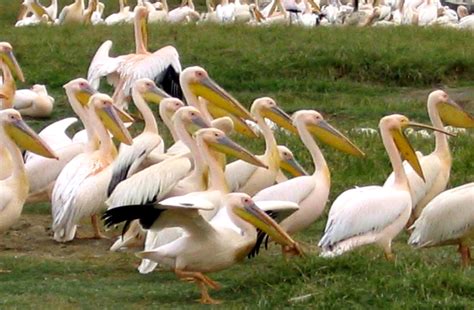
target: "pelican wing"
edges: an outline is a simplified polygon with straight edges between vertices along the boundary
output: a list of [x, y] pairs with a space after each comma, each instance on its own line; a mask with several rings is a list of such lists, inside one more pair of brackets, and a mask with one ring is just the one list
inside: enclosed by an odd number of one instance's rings
[[111, 40], [107, 40], [100, 46], [93, 58], [89, 67], [88, 72], [87, 79], [93, 88], [98, 89], [100, 85], [100, 78], [105, 76], [109, 76], [109, 81], [112, 85], [116, 86], [118, 82], [118, 73], [115, 78], [110, 76], [112, 76], [115, 74], [124, 60], [125, 60], [126, 56], [110, 57], [109, 54], [111, 48], [113, 44]]
[[468, 184], [445, 191], [433, 199], [423, 210], [420, 216], [413, 226], [414, 230], [410, 237], [408, 243], [416, 247], [424, 247], [433, 246], [458, 239], [463, 237], [470, 231], [474, 231], [474, 183], [468, 183]]
[[14, 197], [12, 191], [7, 187], [2, 185], [3, 182], [0, 182], [0, 212], [2, 212], [8, 205]]
[[310, 176], [303, 176], [291, 179], [264, 189], [257, 193], [253, 198], [255, 202], [261, 202], [271, 200], [275, 200], [288, 201], [296, 203], [300, 203], [302, 201], [307, 198], [314, 189], [316, 185], [312, 177]]
[[245, 185], [255, 172], [257, 171], [258, 167], [242, 160], [237, 160], [233, 162], [226, 165], [225, 169], [225, 173], [226, 181], [229, 187], [230, 192], [234, 192], [238, 190]]
[[174, 187], [177, 183], [189, 173], [191, 166], [189, 159], [182, 157], [175, 157], [150, 167], [135, 174], [118, 184], [118, 185], [109, 198], [106, 203], [111, 208], [124, 205], [138, 205], [162, 200]]
[[318, 245], [324, 249], [331, 251], [332, 246], [339, 242], [349, 239], [353, 237], [368, 234], [376, 234], [400, 217], [405, 210], [411, 206], [411, 201], [404, 196], [405, 192], [384, 188], [379, 188], [378, 190], [360, 191], [360, 195], [353, 195], [351, 202], [344, 199], [345, 206], [337, 206], [342, 200], [337, 200], [333, 203], [344, 212], [336, 212], [332, 217], [328, 219], [324, 235]]

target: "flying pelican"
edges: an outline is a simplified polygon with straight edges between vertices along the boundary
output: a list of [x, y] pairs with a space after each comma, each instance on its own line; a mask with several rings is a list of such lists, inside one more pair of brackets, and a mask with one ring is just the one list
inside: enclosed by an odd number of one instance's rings
[[28, 194], [29, 183], [23, 163], [23, 158], [19, 148], [26, 149], [39, 155], [54, 159], [56, 156], [46, 143], [30, 128], [25, 123], [18, 112], [12, 109], [0, 110], [0, 143], [8, 150], [13, 165], [11, 175], [7, 178], [0, 181], [0, 232], [4, 232], [8, 229], [19, 219], [23, 206]]
[[[425, 179], [420, 178], [417, 173], [406, 164], [403, 165], [409, 182], [413, 205], [413, 214], [408, 226], [410, 226], [416, 218], [418, 218], [423, 209], [433, 198], [446, 189], [449, 179], [452, 161], [447, 138], [444, 134], [435, 131], [435, 138], [436, 146], [433, 152], [427, 155], [419, 155], [419, 161], [425, 176]], [[428, 96], [427, 107], [428, 113], [433, 126], [439, 129], [443, 129], [445, 125], [467, 128], [474, 128], [474, 117], [465, 111], [450, 98], [447, 93], [441, 90], [435, 90]], [[385, 183], [386, 185], [393, 184], [394, 180], [394, 174], [392, 173]]]
[[134, 81], [141, 78], [148, 78], [154, 80], [165, 92], [174, 97], [182, 98], [181, 90], [179, 86], [179, 74], [181, 70], [178, 51], [172, 46], [166, 46], [152, 53], [148, 52], [147, 47], [147, 10], [143, 7], [137, 7], [135, 10], [135, 18], [134, 22], [136, 49], [136, 53], [114, 57], [109, 57], [109, 52], [112, 46], [112, 41], [108, 40], [103, 43], [97, 51], [89, 67], [88, 74], [88, 80], [94, 88], [98, 89], [101, 77], [107, 76], [115, 87], [114, 98], [115, 102], [120, 106], [124, 106], [126, 97], [130, 95], [131, 88]]
[[432, 199], [423, 210], [420, 216], [413, 225], [413, 231], [408, 241], [409, 244], [417, 248], [447, 245], [458, 245], [461, 256], [461, 265], [465, 267], [470, 266], [471, 258], [469, 246], [474, 239], [474, 209], [473, 205], [474, 199], [474, 183], [469, 183], [446, 191]]
[[329, 213], [324, 235], [318, 244], [322, 249], [321, 255], [327, 257], [333, 257], [363, 245], [374, 243], [383, 248], [386, 259], [393, 260], [394, 256], [391, 249], [391, 242], [405, 226], [410, 216], [412, 203], [408, 181], [402, 163], [401, 155], [406, 159], [419, 175], [423, 178], [423, 173], [415, 153], [402, 131], [409, 126], [427, 128], [437, 131], [444, 131], [431, 126], [410, 122], [408, 118], [402, 115], [395, 114], [381, 118], [379, 125], [383, 143], [390, 159], [395, 176], [395, 181], [392, 185], [360, 187], [343, 192], [334, 202]]
[[268, 97], [264, 97], [255, 100], [251, 108], [251, 112], [263, 134], [266, 146], [265, 153], [257, 157], [269, 167], [268, 169], [260, 168], [241, 161], [236, 161], [230, 164], [226, 168], [226, 178], [231, 190], [237, 192], [243, 192], [252, 195], [265, 188], [274, 184], [280, 168], [280, 159], [276, 141], [272, 131], [265, 121], [265, 118], [270, 119], [282, 127], [294, 132], [296, 131], [292, 124], [289, 116], [276, 104], [274, 100]]
[[298, 204], [300, 209], [288, 217], [283, 220], [280, 224], [285, 231], [291, 235], [306, 228], [317, 220], [323, 212], [329, 195], [331, 182], [329, 169], [323, 155], [315, 141], [315, 138], [340, 150], [349, 154], [360, 157], [364, 156], [363, 152], [341, 133], [324, 120], [320, 113], [312, 110], [300, 110], [293, 115], [293, 124], [297, 128], [300, 138], [312, 156], [313, 162], [315, 168], [313, 174], [309, 176], [301, 176], [266, 188], [260, 191], [253, 197], [255, 201], [280, 200], [287, 200]]
[[25, 89], [17, 90], [13, 98], [13, 107], [17, 110], [24, 116], [37, 117], [42, 118], [50, 116], [53, 110], [54, 98], [48, 95], [47, 91], [44, 85], [35, 84], [31, 89]]
[[108, 133], [107, 129], [124, 144], [132, 144], [133, 141], [129, 133], [120, 120], [111, 98], [103, 94], [94, 94], [89, 100], [87, 107], [89, 126], [91, 124], [100, 141], [100, 145], [97, 150], [89, 148], [83, 153], [77, 156], [64, 167], [57, 179], [53, 191], [52, 207], [54, 239], [59, 242], [71, 241], [75, 236], [78, 222], [85, 216], [92, 216], [92, 221], [95, 231], [95, 238], [102, 237], [98, 226], [96, 215], [105, 205], [107, 185], [110, 181], [111, 173], [110, 165], [116, 157], [117, 151]]
[[[173, 242], [148, 251], [137, 253], [139, 257], [153, 260], [170, 269], [181, 279], [196, 282], [201, 292], [200, 302], [204, 304], [215, 304], [220, 302], [209, 297], [207, 286], [216, 290], [221, 286], [203, 273], [219, 271], [227, 268], [244, 259], [247, 254], [254, 246], [257, 235], [256, 227], [266, 232], [279, 243], [297, 250], [298, 244], [289, 237], [266, 213], [259, 209], [248, 195], [241, 193], [233, 193], [224, 196], [219, 207], [225, 213], [232, 224], [238, 227], [237, 230], [218, 221], [207, 221], [200, 215], [199, 210], [209, 210], [214, 208], [214, 204], [202, 199], [185, 200], [181, 197], [170, 198], [155, 204], [150, 204], [120, 207], [108, 210], [103, 217], [107, 226], [111, 226], [126, 221], [138, 219], [143, 228], [152, 230], [160, 230], [167, 227], [182, 227], [186, 232], [183, 236]], [[292, 205], [288, 208], [298, 208]]]

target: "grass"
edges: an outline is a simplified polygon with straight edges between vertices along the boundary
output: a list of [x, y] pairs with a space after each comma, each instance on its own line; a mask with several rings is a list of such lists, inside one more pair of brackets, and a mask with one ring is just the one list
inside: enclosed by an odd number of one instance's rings
[[[356, 185], [381, 184], [391, 169], [379, 137], [358, 135], [350, 130], [355, 127], [376, 127], [381, 116], [393, 113], [402, 113], [417, 121], [428, 122], [425, 103], [427, 95], [434, 88], [443, 87], [460, 103], [473, 113], [474, 52], [473, 33], [449, 29], [400, 27], [391, 29], [266, 27], [254, 28], [241, 25], [174, 25], [158, 24], [150, 27], [150, 49], [155, 50], [165, 44], [173, 44], [179, 50], [183, 66], [198, 65], [205, 67], [214, 79], [247, 106], [258, 96], [272, 96], [288, 112], [304, 109], [318, 109], [335, 126], [346, 132], [369, 155], [364, 161], [347, 156], [323, 146], [332, 174], [332, 188], [328, 205], [343, 191]], [[232, 308], [280, 308], [289, 306], [327, 308], [432, 308], [437, 307], [474, 308], [474, 271], [458, 269], [458, 257], [454, 248], [414, 251], [406, 245], [407, 234], [402, 233], [393, 246], [398, 256], [395, 263], [384, 262], [380, 249], [366, 247], [332, 260], [323, 259], [312, 253], [305, 258], [284, 262], [275, 247], [256, 258], [211, 276], [223, 284], [223, 289], [211, 295], [225, 301], [224, 306]], [[0, 274], [0, 308], [136, 308], [148, 306], [157, 308], [200, 307], [194, 301], [198, 296], [195, 286], [177, 281], [172, 274], [160, 272], [145, 276], [139, 275], [133, 267], [139, 261], [130, 253], [108, 253], [109, 242], [76, 241], [67, 245], [55, 245], [48, 237], [36, 245], [25, 233], [16, 245], [1, 242], [0, 268], [13, 270], [8, 274]], [[20, 88], [43, 82], [56, 100], [55, 111], [49, 120], [27, 120], [36, 129], [72, 113], [61, 86], [70, 80], [85, 75], [90, 60], [99, 44], [108, 38], [114, 42], [113, 53], [122, 54], [133, 50], [132, 25], [87, 27], [83, 26], [12, 28], [19, 3], [13, 1], [3, 6], [0, 15], [1, 39], [12, 43], [27, 80]], [[474, 156], [472, 129], [469, 134], [450, 139], [454, 159], [449, 187], [474, 181]], [[49, 226], [49, 204], [26, 206], [22, 223], [5, 235], [7, 239], [22, 232], [22, 227]], [[296, 137], [277, 134], [278, 142], [289, 146], [307, 169], [312, 170], [310, 156]], [[319, 240], [325, 221], [324, 216], [308, 230], [297, 235], [297, 239], [313, 245]], [[415, 148], [427, 154], [433, 147], [433, 141], [412, 137]], [[257, 152], [262, 152], [263, 142], [234, 137], [245, 146]], [[298, 303], [290, 303], [289, 298], [312, 294]], [[109, 6], [107, 13], [116, 10]]]

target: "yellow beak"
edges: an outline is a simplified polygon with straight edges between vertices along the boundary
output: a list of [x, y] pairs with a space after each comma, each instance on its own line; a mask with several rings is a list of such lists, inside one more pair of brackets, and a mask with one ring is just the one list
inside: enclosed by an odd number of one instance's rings
[[6, 53], [1, 53], [1, 59], [8, 67], [12, 72], [14, 72], [17, 77], [20, 81], [25, 82], [25, 79], [22, 71], [12, 51], [10, 51]]
[[22, 149], [30, 151], [44, 157], [57, 159], [58, 157], [50, 147], [21, 119], [14, 122], [5, 125], [5, 131], [10, 138]]
[[113, 104], [109, 104], [102, 108], [96, 108], [96, 112], [104, 126], [111, 132], [113, 136], [123, 143], [129, 145], [133, 144], [133, 139], [121, 120], [119, 115], [116, 111], [117, 108]]
[[292, 123], [290, 116], [279, 107], [278, 106], [274, 106], [270, 109], [264, 109], [262, 112], [262, 116], [271, 120], [274, 122], [279, 126], [288, 130], [293, 133], [298, 134], [298, 132], [296, 128]]
[[161, 100], [163, 100], [165, 98], [170, 98], [171, 96], [166, 93], [166, 92], [154, 85], [153, 88], [143, 94], [143, 98], [148, 102], [156, 104], [160, 104]]
[[221, 153], [229, 155], [236, 157], [256, 166], [265, 168], [269, 168], [262, 162], [253, 154], [238, 144], [226, 136], [217, 138], [217, 142], [208, 142], [208, 146], [212, 149]]
[[146, 50], [148, 50], [148, 11], [146, 11], [145, 15], [141, 18], [140, 22], [140, 26], [142, 35], [143, 44]]
[[132, 116], [131, 116], [127, 113], [118, 107], [114, 105], [113, 106], [114, 110], [115, 110], [119, 117], [122, 122], [126, 123], [130, 123], [134, 122], [134, 120]]
[[280, 163], [280, 169], [281, 169], [289, 173], [293, 176], [296, 177], [305, 175], [309, 175], [308, 174], [295, 158], [291, 158], [286, 160], [281, 158]]
[[258, 136], [248, 125], [243, 119], [232, 114], [216, 105], [210, 104], [208, 105], [207, 106], [208, 110], [212, 117], [216, 119], [222, 117], [226, 117], [224, 116], [230, 117], [232, 121], [234, 126], [234, 130], [243, 135], [250, 138], [257, 138]]
[[189, 85], [192, 92], [197, 96], [199, 96], [209, 101], [210, 105], [214, 104], [223, 109], [234, 115], [242, 118], [251, 120], [253, 119], [248, 111], [234, 98], [223, 89], [215, 82], [209, 78], [204, 78], [200, 82], [192, 83]]
[[199, 115], [194, 116], [191, 121], [186, 127], [187, 132], [191, 134], [192, 135], [193, 134], [200, 129], [206, 128], [210, 128], [211, 127], [209, 123], [201, 116]]
[[322, 120], [316, 125], [309, 125], [308, 128], [311, 134], [324, 143], [329, 145], [345, 153], [359, 157], [364, 157], [365, 155], [361, 150], [346, 137], [336, 129], [324, 120]]
[[43, 15], [46, 15], [48, 17], [48, 21], [52, 20], [51, 19], [51, 18], [45, 9], [36, 1], [35, 0], [32, 4], [31, 2], [31, 6], [33, 10], [35, 15], [40, 19], [41, 19]]
[[89, 102], [91, 96], [97, 93], [97, 90], [96, 90], [89, 85], [87, 85], [80, 90], [75, 93], [76, 98], [80, 104], [84, 107], [88, 106]]
[[441, 118], [444, 124], [457, 127], [468, 128], [474, 128], [474, 117], [469, 113], [452, 100], [448, 100], [447, 102], [438, 104], [438, 111]]

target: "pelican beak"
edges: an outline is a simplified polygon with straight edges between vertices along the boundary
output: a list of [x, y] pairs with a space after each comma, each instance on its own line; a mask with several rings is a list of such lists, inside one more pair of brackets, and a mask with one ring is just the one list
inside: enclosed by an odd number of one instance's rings
[[281, 159], [280, 162], [280, 168], [285, 171], [286, 171], [295, 177], [306, 175], [308, 175], [308, 174], [295, 158], [291, 158], [289, 159]]
[[75, 95], [79, 103], [84, 107], [88, 106], [89, 101], [91, 96], [99, 92], [89, 85], [87, 85], [83, 87], [82, 86], [81, 90], [77, 91]]
[[115, 105], [113, 105], [114, 110], [115, 110], [119, 117], [122, 122], [127, 123], [133, 123], [134, 121], [133, 117], [131, 116], [127, 113]]
[[171, 96], [166, 93], [166, 92], [159, 88], [155, 85], [153, 85], [153, 87], [148, 91], [143, 94], [143, 98], [148, 102], [156, 104], [159, 104], [163, 98], [170, 98]]
[[1, 59], [8, 67], [12, 72], [14, 72], [20, 81], [25, 82], [25, 79], [22, 71], [16, 58], [13, 53], [14, 52], [10, 50], [10, 51], [0, 54], [2, 55]]
[[207, 105], [208, 110], [212, 117], [216, 119], [216, 118], [225, 117], [225, 116], [230, 117], [233, 123], [235, 131], [247, 137], [252, 138], [258, 138], [258, 136], [249, 126], [242, 118], [232, 115], [234, 114], [230, 114], [225, 110], [223, 109], [218, 106], [212, 104], [208, 104], [210, 105]]
[[194, 116], [188, 126], [186, 126], [186, 131], [187, 129], [188, 133], [193, 134], [200, 129], [206, 128], [210, 128], [211, 126], [202, 116], [198, 115]]
[[287, 246], [292, 246], [296, 243], [275, 221], [257, 206], [253, 203], [242, 208], [237, 207], [232, 209], [235, 214], [239, 217], [248, 222], [257, 228], [267, 233], [270, 238], [276, 242], [282, 245]]
[[208, 142], [209, 147], [213, 149], [218, 152], [233, 156], [256, 166], [261, 167], [268, 169], [268, 167], [250, 152], [226, 136], [223, 136], [218, 138], [216, 142]]
[[340, 132], [324, 120], [322, 120], [316, 125], [312, 124], [308, 126], [308, 130], [318, 139], [324, 143], [329, 145], [341, 151], [354, 156], [359, 157], [364, 157], [365, 155], [361, 150], [346, 137]]
[[281, 127], [286, 129], [293, 133], [298, 134], [298, 132], [296, 128], [292, 123], [290, 116], [279, 107], [278, 106], [274, 106], [270, 109], [264, 109], [262, 112], [262, 116], [263, 116], [271, 120]]
[[52, 19], [50, 17], [43, 7], [39, 5], [37, 1], [33, 1], [35, 2], [31, 3], [31, 7], [33, 10], [35, 15], [39, 18], [40, 18], [44, 15], [46, 15], [49, 21], [50, 20]]
[[449, 101], [438, 104], [437, 108], [440, 116], [444, 124], [456, 127], [469, 128], [474, 128], [474, 117], [457, 104], [457, 103], [450, 99], [447, 100]]
[[210, 105], [214, 104], [231, 114], [246, 119], [253, 120], [253, 119], [249, 112], [234, 98], [229, 94], [215, 82], [208, 77], [203, 79], [198, 82], [190, 83], [190, 88], [193, 93], [197, 96], [199, 96], [209, 101]]
[[32, 152], [44, 157], [58, 159], [57, 155], [54, 152], [22, 119], [20, 119], [5, 125], [5, 130], [8, 136], [21, 148]]
[[406, 137], [402, 129], [408, 126], [412, 127], [416, 127], [434, 130], [435, 131], [441, 132], [448, 135], [455, 136], [450, 133], [440, 129], [427, 125], [413, 122], [409, 122], [399, 130], [396, 129], [392, 130], [392, 135], [394, 142], [402, 156], [412, 167], [419, 176], [425, 181], [424, 175], [421, 166], [414, 150], [409, 141]]
[[129, 145], [133, 144], [133, 140], [130, 134], [121, 120], [117, 110], [116, 106], [111, 103], [102, 108], [96, 108], [96, 112], [104, 126], [111, 132], [113, 136], [123, 143]]

